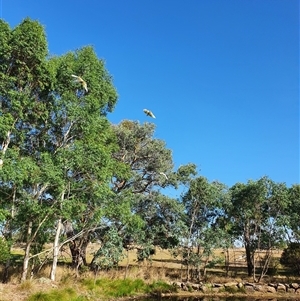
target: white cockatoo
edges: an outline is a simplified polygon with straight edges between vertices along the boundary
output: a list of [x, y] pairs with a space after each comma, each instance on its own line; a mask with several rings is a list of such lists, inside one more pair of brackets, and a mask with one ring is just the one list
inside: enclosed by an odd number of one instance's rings
[[88, 92], [87, 83], [80, 77], [72, 74], [71, 76], [77, 80], [75, 81], [81, 83], [86, 92]]
[[144, 113], [148, 116], [154, 118], [156, 118], [154, 114], [149, 110], [147, 109], [143, 109]]

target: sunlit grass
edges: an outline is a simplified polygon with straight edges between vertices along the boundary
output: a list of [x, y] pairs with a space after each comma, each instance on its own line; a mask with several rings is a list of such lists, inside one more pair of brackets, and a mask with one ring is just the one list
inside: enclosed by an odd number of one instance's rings
[[71, 288], [64, 288], [66, 289], [58, 290], [54, 290], [50, 292], [47, 293], [43, 292], [39, 292], [34, 294], [29, 297], [28, 301], [83, 301], [88, 300], [87, 298], [80, 296], [78, 296], [76, 292]]
[[156, 281], [152, 283], [148, 286], [148, 289], [150, 293], [159, 294], [163, 293], [176, 292], [177, 290], [178, 289], [174, 286], [166, 283], [162, 281]]
[[130, 296], [139, 293], [143, 293], [147, 291], [147, 286], [142, 279], [137, 279], [134, 280], [130, 279], [116, 279], [114, 280], [106, 278], [102, 278], [95, 281], [91, 279], [83, 279], [82, 284], [89, 290], [94, 291], [104, 296], [111, 297], [119, 297]]
[[31, 282], [33, 281], [27, 280], [25, 281], [23, 281], [18, 288], [20, 290], [26, 291], [30, 291], [34, 286], [35, 285]]
[[113, 297], [122, 297], [129, 296], [141, 293], [153, 293], [160, 292], [169, 291], [173, 289], [173, 287], [162, 281], [157, 281], [149, 284], [145, 283], [142, 279], [117, 279], [113, 280], [111, 279], [104, 278], [94, 281], [87, 279], [86, 278], [83, 282], [87, 289], [101, 291], [104, 296]]
[[[39, 292], [32, 294], [27, 301], [61, 301], [59, 300], [68, 301], [78, 301], [93, 300], [108, 299], [122, 297], [127, 297], [142, 294], [147, 294], [151, 293], [156, 294], [167, 292], [175, 291], [175, 287], [162, 281], [156, 281], [149, 284], [144, 282], [142, 279], [115, 279], [103, 278], [95, 280], [91, 278], [81, 280], [80, 285], [76, 290], [72, 288], [68, 287], [57, 289], [47, 292]], [[86, 293], [83, 296], [82, 292]]]

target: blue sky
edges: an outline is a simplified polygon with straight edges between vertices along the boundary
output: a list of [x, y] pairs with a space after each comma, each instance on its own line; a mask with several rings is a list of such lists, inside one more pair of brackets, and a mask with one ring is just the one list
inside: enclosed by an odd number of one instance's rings
[[[173, 154], [175, 168], [183, 164], [194, 163], [198, 166], [199, 174], [211, 180], [218, 180], [230, 186], [251, 179], [255, 180], [266, 175], [276, 182], [286, 182], [289, 186], [299, 182], [299, 0], [293, 0], [109, 0], [59, 0], [44, 1], [30, 0], [1, 0], [1, 17], [14, 28], [27, 16], [38, 21], [45, 26], [50, 53], [57, 55], [89, 45], [93, 45], [98, 56], [106, 61], [106, 67], [112, 76], [119, 98], [115, 111], [107, 116], [111, 122], [118, 123], [124, 119], [137, 120], [141, 123], [153, 121], [156, 125], [155, 137], [164, 140]], [[143, 114], [144, 107], [152, 110], [157, 118], [151, 119]]]

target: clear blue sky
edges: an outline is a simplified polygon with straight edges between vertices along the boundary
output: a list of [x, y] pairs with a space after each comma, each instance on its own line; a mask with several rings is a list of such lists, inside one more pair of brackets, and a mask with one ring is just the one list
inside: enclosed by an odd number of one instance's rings
[[[218, 180], [230, 186], [238, 182], [245, 182], [250, 179], [255, 180], [265, 175], [278, 182], [285, 182], [289, 185], [299, 183], [299, 0], [123, 0], [1, 0], [1, 17], [13, 27], [27, 17], [37, 20], [45, 26], [50, 53], [58, 55], [88, 45], [93, 45], [98, 56], [106, 61], [106, 67], [112, 76], [119, 95], [119, 100], [114, 112], [108, 115], [110, 122], [117, 123], [124, 119], [154, 122], [156, 126], [155, 137], [162, 139], [172, 151], [176, 169], [180, 164], [195, 163], [198, 167], [199, 174], [211, 180]], [[151, 119], [143, 114], [144, 107], [152, 110], [158, 119]]]

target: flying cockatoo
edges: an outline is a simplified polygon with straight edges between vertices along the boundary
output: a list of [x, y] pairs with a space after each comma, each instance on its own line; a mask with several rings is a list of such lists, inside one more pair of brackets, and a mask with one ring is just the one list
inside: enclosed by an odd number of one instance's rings
[[156, 118], [154, 114], [149, 110], [145, 109], [143, 109], [144, 113], [148, 116], [154, 118]]
[[87, 83], [80, 77], [72, 74], [71, 76], [76, 79], [76, 82], [80, 82], [85, 90], [87, 92], [88, 92]]

